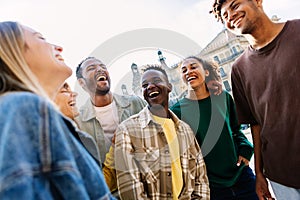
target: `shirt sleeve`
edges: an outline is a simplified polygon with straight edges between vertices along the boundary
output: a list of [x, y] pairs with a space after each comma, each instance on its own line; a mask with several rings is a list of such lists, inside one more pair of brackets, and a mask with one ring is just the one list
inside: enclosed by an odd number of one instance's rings
[[106, 158], [104, 163], [103, 168], [102, 170], [107, 184], [110, 190], [110, 191], [114, 192], [113, 191], [117, 190], [117, 181], [115, 168], [114, 155], [114, 146], [112, 143], [112, 145], [109, 150], [110, 151], [106, 154]]
[[129, 133], [125, 127], [120, 124], [116, 132], [115, 151], [115, 158], [119, 158], [115, 160], [115, 166], [119, 166], [116, 169], [117, 180], [118, 184], [119, 192], [121, 199], [131, 200], [138, 199], [146, 199], [143, 184], [140, 180], [141, 180], [140, 171], [135, 161], [133, 152], [134, 151]]
[[233, 96], [235, 101], [236, 109], [238, 118], [238, 122], [241, 124], [253, 124], [253, 125], [257, 124], [257, 122], [254, 117], [252, 112], [251, 111], [248, 100], [247, 101], [247, 96], [245, 92], [245, 88], [243, 86], [242, 82], [240, 78], [239, 72], [237, 68], [237, 66], [233, 66], [232, 71], [231, 77], [232, 87]]
[[202, 200], [210, 199], [210, 193], [209, 182], [208, 180], [206, 167], [201, 151], [196, 139], [195, 138], [194, 142], [199, 151], [197, 157], [196, 167], [197, 169], [197, 175], [195, 181], [195, 189], [193, 193], [192, 194], [192, 199], [204, 199]]

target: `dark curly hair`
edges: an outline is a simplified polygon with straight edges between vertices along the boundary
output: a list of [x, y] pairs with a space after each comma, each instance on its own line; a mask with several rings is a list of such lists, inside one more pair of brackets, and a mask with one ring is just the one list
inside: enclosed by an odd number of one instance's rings
[[153, 70], [154, 70], [162, 72], [166, 77], [169, 83], [167, 72], [166, 74], [166, 72], [160, 65], [154, 64], [147, 64], [149, 65], [145, 65], [142, 70], [144, 74], [146, 71]]
[[212, 6], [212, 10], [210, 11], [209, 12], [209, 13], [214, 15], [217, 20], [222, 22], [223, 24], [224, 22], [221, 16], [221, 8], [224, 2], [225, 4], [226, 0], [215, 0]]

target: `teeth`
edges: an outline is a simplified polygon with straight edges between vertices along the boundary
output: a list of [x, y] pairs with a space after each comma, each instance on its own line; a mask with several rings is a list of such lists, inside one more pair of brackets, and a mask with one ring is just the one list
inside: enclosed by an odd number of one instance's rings
[[77, 102], [73, 101], [68, 104], [71, 106], [75, 106], [77, 104], [75, 103]]
[[57, 55], [56, 58], [61, 61], [64, 61], [63, 57], [61, 55]]
[[189, 81], [195, 79], [197, 77], [192, 76], [194, 77], [188, 77], [187, 80]]
[[106, 79], [107, 78], [103, 75], [102, 75], [98, 77], [97, 76], [97, 81], [105, 81]]
[[152, 97], [159, 94], [159, 92], [155, 91], [156, 92], [151, 92], [149, 95], [149, 97]]

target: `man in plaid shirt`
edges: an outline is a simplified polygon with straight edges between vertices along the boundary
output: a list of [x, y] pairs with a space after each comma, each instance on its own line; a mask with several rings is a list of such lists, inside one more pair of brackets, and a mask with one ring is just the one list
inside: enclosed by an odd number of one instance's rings
[[177, 118], [168, 108], [169, 93], [171, 92], [172, 86], [169, 82], [166, 72], [160, 67], [151, 65], [146, 68], [142, 77], [142, 86], [144, 98], [149, 104], [139, 113], [122, 122], [118, 127], [116, 131], [115, 152], [115, 163], [120, 197], [127, 200], [136, 199], [166, 200], [167, 199], [210, 199], [210, 194], [208, 179], [206, 173], [206, 167], [198, 144], [190, 127], [185, 123]]

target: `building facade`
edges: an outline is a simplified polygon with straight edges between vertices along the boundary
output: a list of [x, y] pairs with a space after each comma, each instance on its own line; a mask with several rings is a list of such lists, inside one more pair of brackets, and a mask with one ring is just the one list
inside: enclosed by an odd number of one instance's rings
[[[243, 52], [249, 44], [247, 40], [242, 36], [237, 36], [233, 34], [224, 28], [208, 45], [199, 52], [196, 56], [211, 61], [218, 63], [219, 67], [219, 71], [223, 82], [223, 86], [227, 91], [231, 92], [231, 76], [230, 78], [232, 64]], [[173, 89], [170, 95], [170, 105], [176, 103], [178, 99], [182, 98], [186, 93], [187, 87], [181, 79], [180, 71], [180, 62], [171, 66], [168, 66], [165, 61], [166, 59], [163, 55], [159, 49], [158, 54], [158, 58], [161, 65], [166, 71], [168, 75], [170, 83], [173, 85]], [[138, 67], [133, 63], [131, 67], [133, 77], [132, 82], [132, 90], [135, 95], [141, 95], [141, 90], [139, 81], [141, 77]]]
[[232, 65], [237, 58], [242, 54], [249, 44], [247, 40], [242, 36], [237, 36], [233, 34], [224, 28], [202, 51], [196, 56], [203, 58], [203, 59], [212, 61], [218, 63], [220, 75], [222, 79], [224, 88], [231, 93], [231, 73]]

